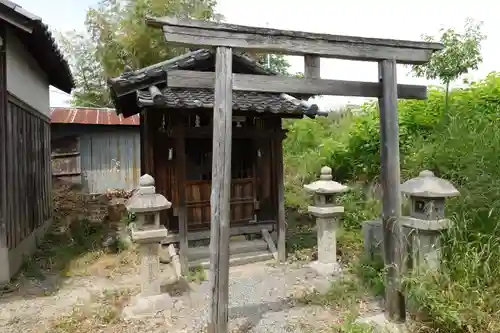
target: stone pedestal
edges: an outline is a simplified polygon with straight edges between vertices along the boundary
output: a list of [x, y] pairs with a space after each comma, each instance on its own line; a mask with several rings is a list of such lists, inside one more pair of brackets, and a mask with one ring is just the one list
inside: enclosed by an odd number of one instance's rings
[[331, 168], [327, 167], [322, 167], [320, 180], [305, 186], [307, 190], [313, 192], [315, 196], [315, 205], [307, 207], [309, 212], [316, 217], [317, 225], [318, 251], [318, 260], [310, 264], [311, 268], [320, 275], [327, 276], [335, 274], [340, 272], [340, 266], [337, 261], [336, 251], [336, 243], [337, 231], [339, 228], [340, 218], [344, 211], [343, 206], [337, 206], [335, 200], [335, 195], [347, 191], [348, 188], [332, 180]]
[[132, 298], [131, 302], [123, 311], [123, 319], [141, 318], [153, 316], [162, 311], [169, 311], [174, 303], [169, 294], [161, 294], [161, 285], [159, 261], [159, 242], [167, 236], [167, 229], [157, 229], [159, 230], [132, 231], [132, 240], [139, 244], [139, 249], [141, 256], [141, 265], [140, 269], [141, 279], [141, 293]]
[[[338, 217], [336, 216], [332, 216], [328, 218], [317, 218], [317, 227], [318, 249], [318, 260], [311, 263], [310, 267], [322, 276], [331, 275], [340, 272], [340, 266], [337, 261], [337, 252], [336, 248], [337, 242], [336, 243], [337, 232], [339, 225]], [[343, 212], [343, 207], [333, 207], [337, 212], [338, 216]]]
[[159, 263], [159, 246], [156, 242], [151, 244], [144, 244], [140, 246], [141, 262], [140, 274], [141, 276], [141, 295], [148, 296], [160, 294], [161, 290], [159, 275], [160, 270]]
[[425, 271], [430, 269], [434, 270], [440, 268], [441, 254], [441, 234], [448, 229], [450, 221], [447, 219], [442, 219], [431, 221], [418, 219], [410, 217], [403, 217], [401, 223], [407, 229], [411, 230], [408, 234], [408, 241], [411, 251], [410, 256], [412, 261], [407, 264], [415, 274], [421, 269]]

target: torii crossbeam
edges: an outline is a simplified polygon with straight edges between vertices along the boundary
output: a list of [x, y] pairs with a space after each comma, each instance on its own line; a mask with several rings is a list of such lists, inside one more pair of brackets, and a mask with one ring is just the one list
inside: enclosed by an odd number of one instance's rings
[[[399, 145], [398, 134], [397, 98], [426, 99], [426, 86], [397, 85], [396, 64], [422, 64], [428, 62], [432, 53], [443, 48], [441, 44], [433, 43], [320, 34], [243, 26], [203, 21], [166, 17], [145, 19], [148, 25], [162, 28], [167, 42], [184, 46], [216, 47], [216, 74], [184, 71], [168, 71], [168, 85], [178, 87], [215, 87], [214, 120], [212, 171], [210, 261], [211, 268], [210, 279], [212, 294], [209, 322], [209, 333], [226, 333], [228, 317], [229, 235], [232, 126], [232, 90], [282, 92], [313, 95], [318, 94], [375, 97], [379, 97], [381, 137], [381, 176], [383, 192], [383, 221], [386, 274], [386, 313], [390, 321], [405, 321], [404, 298], [398, 280], [402, 266], [402, 233], [398, 220], [401, 215]], [[232, 49], [305, 56], [305, 78], [291, 78], [283, 76], [265, 77], [254, 75], [232, 74]], [[320, 79], [319, 66], [321, 57], [365, 61], [375, 61], [379, 63], [379, 83], [326, 80]], [[278, 254], [280, 261], [285, 260], [285, 221], [284, 206], [280, 205], [278, 217]], [[284, 192], [281, 186], [278, 200], [283, 202]], [[154, 74], [148, 83], [154, 84]], [[283, 178], [283, 168], [277, 174]]]

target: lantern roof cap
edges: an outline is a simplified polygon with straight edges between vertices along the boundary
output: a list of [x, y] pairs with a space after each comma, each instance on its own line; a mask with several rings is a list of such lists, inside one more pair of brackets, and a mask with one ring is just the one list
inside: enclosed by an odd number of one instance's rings
[[171, 208], [171, 203], [161, 194], [155, 192], [155, 182], [153, 176], [146, 174], [141, 176], [139, 182], [139, 189], [134, 194], [127, 202], [126, 207], [129, 213], [151, 213]]
[[420, 172], [419, 176], [411, 179], [402, 184], [400, 188], [401, 192], [412, 196], [434, 198], [441, 198], [457, 196], [461, 193], [448, 181], [444, 179], [435, 176], [433, 172], [428, 170], [424, 170]]
[[307, 191], [313, 192], [316, 194], [329, 194], [342, 193], [348, 191], [350, 188], [335, 181], [333, 181], [332, 170], [329, 166], [324, 166], [321, 170], [319, 180], [313, 182], [304, 186]]

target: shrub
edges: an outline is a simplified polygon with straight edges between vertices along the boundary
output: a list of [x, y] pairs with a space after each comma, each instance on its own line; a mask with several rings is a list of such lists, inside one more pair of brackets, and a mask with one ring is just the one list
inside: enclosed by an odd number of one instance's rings
[[[428, 101], [400, 101], [398, 107], [399, 114], [401, 169], [402, 180], [414, 177], [423, 169], [430, 169], [438, 176], [448, 179], [461, 191], [461, 197], [450, 200], [447, 206], [447, 215], [452, 218], [453, 225], [443, 240], [443, 268], [441, 273], [424, 276], [408, 281], [409, 294], [427, 313], [429, 320], [422, 324], [430, 332], [500, 332], [500, 317], [497, 312], [500, 295], [500, 241], [499, 225], [500, 219], [500, 161], [498, 155], [500, 145], [500, 74], [492, 73], [481, 81], [472, 83], [468, 88], [452, 90], [448, 112], [444, 114], [443, 91], [436, 88], [430, 89]], [[351, 185], [355, 190], [343, 197], [346, 208], [345, 227], [351, 230], [359, 229], [361, 221], [378, 215], [379, 205], [375, 202], [366, 200], [364, 185], [377, 182], [380, 167], [379, 142], [379, 119], [376, 104], [367, 102], [359, 115], [342, 119], [301, 120], [288, 123], [289, 137], [285, 142], [286, 190], [286, 204], [302, 210], [309, 201], [302, 188], [304, 183], [312, 181], [316, 178], [322, 165], [329, 165], [334, 171], [335, 180]]]

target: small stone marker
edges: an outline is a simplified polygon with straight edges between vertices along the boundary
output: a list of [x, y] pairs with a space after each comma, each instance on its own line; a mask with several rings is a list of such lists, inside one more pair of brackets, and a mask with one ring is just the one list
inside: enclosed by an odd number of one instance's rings
[[413, 273], [421, 269], [438, 269], [440, 265], [440, 238], [441, 232], [449, 227], [450, 220], [445, 218], [445, 199], [448, 197], [458, 196], [459, 192], [449, 181], [436, 177], [431, 171], [425, 170], [420, 173], [418, 177], [411, 179], [401, 185], [401, 192], [409, 196], [410, 204], [410, 216], [403, 216], [401, 220], [401, 225], [409, 230], [408, 234], [412, 260], [409, 264]]
[[[170, 310], [173, 304], [170, 294], [161, 294], [161, 281], [159, 277], [160, 270], [159, 263], [159, 257], [160, 243], [167, 235], [167, 229], [160, 226], [159, 219], [159, 211], [171, 208], [171, 204], [163, 195], [155, 193], [154, 178], [147, 174], [141, 177], [139, 191], [127, 202], [127, 210], [131, 213], [135, 213], [138, 221], [137, 226], [146, 230], [141, 230], [131, 229], [131, 235], [132, 241], [138, 244], [141, 257], [141, 266], [140, 270], [141, 278], [141, 290], [140, 294], [134, 297], [129, 305], [124, 308], [122, 315], [124, 319], [140, 318], [153, 316], [161, 311], [166, 311]], [[153, 214], [155, 222], [152, 228], [145, 223], [147, 214]]]
[[311, 268], [319, 274], [325, 276], [331, 275], [340, 272], [340, 266], [337, 261], [336, 252], [336, 233], [340, 223], [340, 218], [344, 211], [344, 207], [336, 204], [336, 196], [341, 193], [348, 191], [348, 187], [332, 180], [332, 169], [326, 166], [321, 169], [320, 179], [310, 184], [303, 186], [306, 190], [314, 193], [314, 205], [308, 207], [308, 211], [316, 218], [318, 238], [318, 260], [310, 264]]

